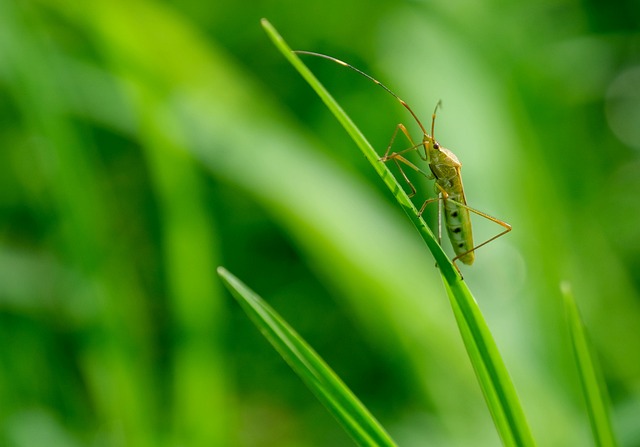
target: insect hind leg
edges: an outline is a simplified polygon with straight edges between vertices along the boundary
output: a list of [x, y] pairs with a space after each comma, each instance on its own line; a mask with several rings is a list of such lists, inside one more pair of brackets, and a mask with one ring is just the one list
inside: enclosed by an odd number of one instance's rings
[[466, 252], [460, 254], [453, 258], [454, 265], [455, 265], [455, 261], [491, 242], [508, 233], [512, 230], [512, 226], [509, 224], [488, 214], [468, 206], [468, 205], [462, 203], [451, 199], [448, 199], [457, 205], [467, 209], [471, 212], [495, 223], [503, 227], [504, 229], [503, 231], [466, 251]]
[[438, 241], [441, 246], [442, 244], [442, 208], [445, 199], [449, 201], [499, 225], [503, 227], [503, 231], [468, 250], [456, 256], [451, 260], [454, 266], [462, 278], [463, 276], [457, 264], [457, 261], [468, 254], [510, 232], [513, 229], [511, 225], [503, 221], [471, 207], [458, 201], [448, 198], [448, 194], [443, 189], [439, 193], [438, 197], [425, 200], [418, 213], [420, 217], [430, 203], [439, 202], [438, 219]]

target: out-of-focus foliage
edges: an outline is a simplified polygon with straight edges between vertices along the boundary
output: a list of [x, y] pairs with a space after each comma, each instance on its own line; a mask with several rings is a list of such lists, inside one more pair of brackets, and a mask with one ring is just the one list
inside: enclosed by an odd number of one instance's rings
[[[544, 446], [589, 445], [590, 433], [564, 321], [559, 281], [570, 281], [599, 357], [611, 394], [614, 426], [623, 445], [639, 445], [640, 379], [640, 133], [640, 6], [636, 3], [487, 1], [379, 2], [201, 2], [0, 0], [0, 445], [263, 446], [350, 445], [350, 440], [249, 324], [218, 284], [214, 268], [221, 263], [251, 284], [319, 351], [401, 445], [495, 445], [499, 442], [465, 354], [433, 262], [415, 233], [341, 128], [263, 34], [258, 19], [268, 17], [293, 46], [339, 56], [377, 77], [402, 96], [427, 123], [437, 99], [443, 100], [435, 132], [439, 141], [461, 158], [468, 203], [512, 224], [515, 231], [478, 251], [476, 263], [463, 272], [489, 322], [523, 402], [535, 438]], [[309, 60], [309, 64], [382, 153], [397, 122], [405, 122], [418, 138], [416, 126], [394, 99], [361, 77], [325, 60]], [[490, 237], [497, 228], [476, 219], [475, 238]], [[417, 202], [433, 192], [431, 184], [420, 180]]]

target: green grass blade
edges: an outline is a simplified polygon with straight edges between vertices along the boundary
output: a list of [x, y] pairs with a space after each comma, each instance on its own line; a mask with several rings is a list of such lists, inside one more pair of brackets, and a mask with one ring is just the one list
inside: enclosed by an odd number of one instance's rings
[[457, 271], [425, 222], [418, 214], [417, 210], [386, 164], [379, 161], [379, 157], [375, 150], [350, 118], [324, 87], [291, 49], [268, 21], [263, 19], [262, 24], [275, 45], [311, 86], [343, 126], [390, 190], [398, 202], [405, 211], [416, 227], [429, 247], [442, 271], [449, 281], [454, 281], [459, 278]]
[[256, 326], [317, 397], [329, 410], [359, 446], [395, 446], [394, 442], [371, 414], [329, 367], [315, 352], [283, 319], [255, 293], [224, 268], [219, 267], [218, 272], [224, 283]]
[[597, 446], [610, 447], [618, 445], [614, 433], [609, 414], [609, 403], [607, 391], [589, 341], [575, 301], [568, 286], [563, 286], [562, 289], [572, 348], [578, 369], [580, 380], [592, 431]]
[[379, 156], [360, 131], [324, 87], [290, 48], [270, 23], [263, 18], [262, 25], [276, 46], [315, 91], [344, 127], [391, 191], [398, 202], [414, 224], [436, 260], [443, 278], [463, 340], [499, 434], [504, 444], [510, 446], [526, 446], [535, 445], [518, 397], [508, 372], [500, 355], [492, 335], [474, 298], [468, 288], [407, 195], [385, 164], [379, 161]]
[[517, 393], [488, 326], [476, 302], [463, 280], [450, 285], [445, 280], [445, 285], [458, 326], [466, 349], [498, 432], [505, 446], [531, 446], [535, 445]]

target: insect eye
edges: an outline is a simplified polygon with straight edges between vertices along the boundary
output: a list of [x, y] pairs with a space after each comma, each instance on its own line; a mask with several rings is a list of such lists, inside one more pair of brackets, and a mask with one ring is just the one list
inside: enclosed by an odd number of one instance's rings
[[436, 142], [433, 143], [433, 148], [435, 149], [439, 149], [440, 145], [439, 147], [439, 144]]

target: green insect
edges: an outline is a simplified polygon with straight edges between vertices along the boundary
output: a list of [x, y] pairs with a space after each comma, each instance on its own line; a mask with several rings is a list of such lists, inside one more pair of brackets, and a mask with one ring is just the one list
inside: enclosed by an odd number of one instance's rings
[[[481, 247], [511, 231], [512, 227], [507, 223], [468, 206], [463, 187], [461, 173], [461, 163], [453, 152], [439, 145], [434, 136], [436, 113], [441, 102], [437, 103], [432, 116], [430, 135], [417, 116], [405, 101], [376, 79], [347, 63], [333, 57], [323, 54], [305, 51], [295, 51], [295, 53], [313, 56], [327, 59], [353, 70], [381, 87], [398, 100], [409, 112], [417, 123], [423, 133], [422, 143], [415, 144], [405, 126], [401, 123], [397, 125], [390, 142], [384, 155], [378, 159], [382, 162], [393, 161], [411, 190], [408, 197], [413, 197], [417, 190], [404, 171], [401, 165], [405, 165], [428, 178], [435, 180], [435, 191], [438, 197], [425, 200], [418, 213], [421, 215], [429, 203], [439, 202], [438, 223], [438, 237], [441, 244], [442, 224], [442, 214], [444, 208], [444, 219], [448, 235], [455, 253], [453, 260], [454, 265], [458, 260], [467, 265], [471, 265], [475, 258], [474, 252]], [[470, 211], [503, 227], [503, 231], [478, 245], [474, 245], [471, 224]], [[409, 148], [393, 153], [391, 149], [396, 138], [398, 131], [402, 132], [411, 144]], [[417, 151], [421, 159], [428, 163], [430, 172], [426, 172], [407, 159], [403, 154]], [[420, 151], [424, 148], [424, 155]]]

